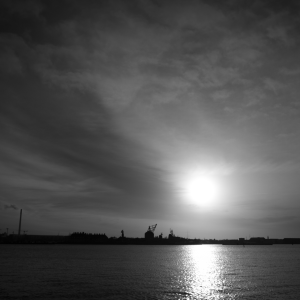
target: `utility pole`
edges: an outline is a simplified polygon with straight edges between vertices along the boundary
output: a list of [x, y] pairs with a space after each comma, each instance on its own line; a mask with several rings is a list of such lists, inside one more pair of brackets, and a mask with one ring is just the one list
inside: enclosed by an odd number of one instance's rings
[[19, 227], [18, 235], [20, 236], [21, 228], [22, 214], [22, 208], [20, 211]]

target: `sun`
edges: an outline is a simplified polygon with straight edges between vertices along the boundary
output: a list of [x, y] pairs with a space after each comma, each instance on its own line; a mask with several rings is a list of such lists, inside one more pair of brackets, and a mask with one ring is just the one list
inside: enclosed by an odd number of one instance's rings
[[216, 184], [213, 180], [213, 179], [207, 176], [196, 176], [188, 180], [188, 181], [186, 185], [186, 192], [189, 199], [193, 202], [197, 204], [201, 204], [202, 205], [211, 203], [216, 197], [218, 192], [218, 189]]

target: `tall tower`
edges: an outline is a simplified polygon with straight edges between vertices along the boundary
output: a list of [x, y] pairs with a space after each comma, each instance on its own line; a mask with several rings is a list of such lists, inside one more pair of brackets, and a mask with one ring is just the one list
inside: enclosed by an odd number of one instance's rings
[[21, 228], [22, 214], [22, 210], [21, 208], [20, 214], [19, 225], [19, 229], [18, 234], [20, 237]]

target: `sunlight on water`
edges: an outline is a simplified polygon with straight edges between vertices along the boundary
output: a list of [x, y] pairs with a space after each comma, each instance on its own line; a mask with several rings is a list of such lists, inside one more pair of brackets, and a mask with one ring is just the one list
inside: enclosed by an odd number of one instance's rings
[[203, 297], [206, 299], [235, 299], [234, 295], [228, 295], [226, 291], [226, 280], [223, 275], [223, 269], [222, 262], [219, 257], [219, 253], [218, 248], [213, 248], [208, 246], [204, 246], [200, 247], [194, 247], [186, 248], [187, 253], [186, 257], [186, 261], [189, 267], [190, 272], [185, 276], [186, 283], [189, 287], [189, 294], [196, 296]]
[[266, 300], [299, 299], [300, 291], [300, 246], [258, 246], [248, 247], [213, 245], [168, 246], [106, 245], [100, 246], [94, 245], [0, 245], [0, 299], [97, 299], [126, 300], [204, 300], [261, 299]]

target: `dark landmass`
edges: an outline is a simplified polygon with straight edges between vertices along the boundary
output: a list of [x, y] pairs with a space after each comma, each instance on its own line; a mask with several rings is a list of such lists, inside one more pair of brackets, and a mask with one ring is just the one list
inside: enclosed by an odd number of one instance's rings
[[13, 234], [8, 235], [5, 233], [0, 236], [0, 244], [93, 244], [97, 245], [99, 244], [122, 245], [189, 245], [210, 244], [233, 245], [247, 246], [252, 245], [262, 245], [285, 244], [300, 244], [300, 238], [269, 239], [265, 239], [264, 237], [258, 237], [247, 239], [239, 238], [241, 239], [225, 239], [221, 240], [211, 239], [189, 239], [169, 234], [168, 238], [163, 238], [162, 235], [156, 237], [144, 238], [134, 238], [121, 236], [120, 238], [112, 237], [108, 238], [105, 234], [90, 234], [82, 232], [80, 233], [74, 233], [68, 236], [56, 235], [29, 235], [25, 234], [21, 235]]
[[125, 237], [124, 230], [121, 230], [121, 235], [119, 238], [113, 237], [108, 238], [105, 233], [95, 233], [75, 232], [67, 236], [55, 235], [30, 235], [25, 233], [28, 232], [23, 230], [24, 234], [21, 234], [22, 216], [22, 208], [20, 211], [19, 227], [18, 234], [8, 234], [8, 227], [6, 232], [0, 234], [0, 244], [94, 244], [96, 245], [101, 244], [124, 245], [189, 245], [210, 244], [233, 245], [238, 245], [242, 246], [251, 245], [295, 244], [300, 244], [300, 238], [271, 239], [262, 237], [253, 237], [248, 240], [244, 238], [234, 239], [225, 239], [221, 240], [211, 239], [192, 239], [180, 237], [175, 235], [172, 229], [167, 237], [163, 238], [163, 234], [155, 236], [154, 232], [158, 224], [150, 225], [144, 235], [144, 238], [139, 238]]

